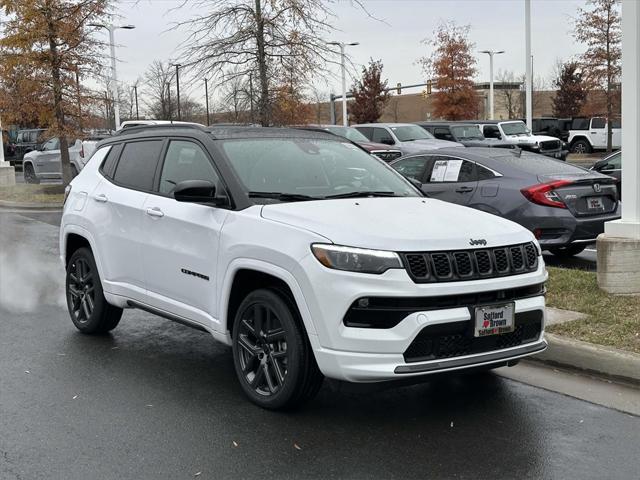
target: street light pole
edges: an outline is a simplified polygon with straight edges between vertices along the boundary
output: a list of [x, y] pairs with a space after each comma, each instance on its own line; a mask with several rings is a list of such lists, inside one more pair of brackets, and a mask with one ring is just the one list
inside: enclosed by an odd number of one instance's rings
[[181, 121], [181, 113], [180, 98], [180, 94], [179, 73], [179, 69], [181, 65], [182, 64], [172, 64], [175, 66], [176, 70], [176, 77], [177, 99], [177, 107], [178, 121]]
[[329, 42], [329, 45], [335, 45], [340, 47], [341, 61], [342, 90], [342, 108], [343, 126], [348, 126], [347, 110], [346, 85], [346, 76], [345, 53], [345, 46], [355, 46], [359, 45], [359, 42], [346, 43], [342, 42]]
[[489, 102], [489, 119], [492, 120], [494, 119], [494, 74], [493, 76], [494, 55], [504, 53], [504, 50], [498, 51], [484, 50], [479, 53], [485, 53], [489, 55], [490, 61], [490, 79]]
[[166, 82], [167, 90], [167, 108], [169, 120], [172, 121], [172, 112], [171, 99], [170, 86], [170, 82]]
[[139, 120], [138, 98], [137, 84], [135, 84], [133, 88], [134, 88], [135, 103], [136, 109], [136, 120]]
[[115, 121], [115, 130], [119, 129], [120, 125], [119, 104], [119, 100], [117, 80], [116, 59], [114, 33], [115, 29], [134, 29], [135, 25], [128, 25], [116, 26], [112, 24], [89, 24], [89, 26], [108, 29], [109, 35], [112, 77], [111, 75], [112, 87], [113, 105]]

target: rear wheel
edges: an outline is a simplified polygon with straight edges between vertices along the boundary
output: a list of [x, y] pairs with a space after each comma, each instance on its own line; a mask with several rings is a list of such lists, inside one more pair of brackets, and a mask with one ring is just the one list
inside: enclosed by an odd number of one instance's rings
[[559, 247], [549, 248], [549, 251], [554, 255], [563, 258], [571, 257], [576, 255], [580, 253], [585, 250], [587, 244], [574, 244], [563, 247]]
[[25, 182], [31, 184], [39, 184], [40, 182], [38, 178], [35, 173], [35, 171], [32, 164], [28, 163], [24, 165], [23, 172]]
[[235, 370], [242, 388], [252, 402], [264, 408], [271, 409], [290, 408], [305, 402], [314, 397], [321, 385], [323, 377], [318, 368], [295, 307], [284, 294], [269, 289], [259, 289], [248, 294], [241, 304], [234, 319], [232, 345]]
[[572, 143], [571, 147], [571, 151], [574, 153], [583, 154], [590, 153], [592, 152], [592, 148], [588, 141], [584, 139], [579, 139]]
[[67, 265], [66, 282], [66, 294], [68, 310], [74, 325], [83, 333], [89, 334], [102, 333], [112, 330], [118, 325], [122, 315], [122, 309], [111, 305], [105, 300], [98, 272], [92, 252], [87, 248], [83, 247], [74, 252]]

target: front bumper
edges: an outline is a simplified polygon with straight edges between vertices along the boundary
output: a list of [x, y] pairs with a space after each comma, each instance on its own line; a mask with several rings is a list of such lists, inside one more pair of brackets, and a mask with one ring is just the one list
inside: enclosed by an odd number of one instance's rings
[[393, 298], [450, 296], [512, 289], [544, 283], [548, 277], [541, 259], [537, 270], [530, 273], [497, 278], [451, 283], [415, 284], [404, 270], [390, 270], [381, 275], [367, 275], [331, 270], [322, 267], [316, 259], [308, 257], [302, 260], [303, 270], [310, 275], [308, 284], [301, 286], [317, 335], [311, 335], [311, 342], [319, 368], [326, 377], [353, 382], [377, 382], [498, 363], [517, 359], [543, 350], [546, 345], [543, 338], [545, 302], [543, 295], [515, 299], [515, 315], [536, 311], [541, 317], [540, 334], [515, 348], [504, 348], [467, 355], [423, 361], [405, 360], [405, 352], [424, 328], [434, 325], [471, 325], [472, 314], [468, 306], [421, 310], [410, 313], [392, 328], [361, 328], [345, 326], [343, 319], [352, 304], [362, 297], [389, 297]]

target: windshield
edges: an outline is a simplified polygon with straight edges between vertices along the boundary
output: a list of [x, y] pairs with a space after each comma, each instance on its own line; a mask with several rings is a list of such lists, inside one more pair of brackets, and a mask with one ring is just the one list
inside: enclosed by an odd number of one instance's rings
[[502, 123], [501, 125], [503, 130], [506, 135], [528, 135], [529, 131], [526, 126], [523, 122], [510, 122], [508, 123]]
[[420, 196], [397, 172], [354, 145], [340, 141], [300, 138], [247, 138], [222, 141], [222, 146], [231, 164], [247, 191], [250, 197], [259, 198], [263, 197], [284, 201], [290, 201], [310, 199], [320, 199], [339, 196], [367, 196], [366, 191], [375, 196]]
[[334, 134], [348, 139], [354, 142], [369, 142], [369, 140], [361, 133], [356, 129], [352, 127], [330, 126], [332, 127], [327, 127], [327, 130]]
[[474, 125], [464, 125], [460, 126], [452, 126], [450, 127], [456, 139], [463, 140], [476, 139], [480, 140], [484, 138], [478, 126]]
[[425, 130], [421, 127], [416, 125], [405, 125], [401, 126], [391, 126], [390, 129], [401, 142], [417, 140], [424, 139], [434, 139], [435, 137], [430, 133]]

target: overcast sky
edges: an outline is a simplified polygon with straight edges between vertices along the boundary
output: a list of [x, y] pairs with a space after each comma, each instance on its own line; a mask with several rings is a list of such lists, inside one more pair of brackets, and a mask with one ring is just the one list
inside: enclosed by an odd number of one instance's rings
[[[349, 0], [340, 0], [334, 8], [336, 32], [332, 35], [331, 40], [350, 42], [357, 41], [361, 45], [348, 48], [354, 63], [358, 66], [367, 62], [370, 57], [381, 59], [384, 65], [384, 76], [388, 78], [390, 85], [420, 83], [424, 78], [416, 61], [420, 56], [430, 53], [429, 48], [421, 44], [421, 40], [431, 37], [439, 22], [453, 20], [460, 25], [471, 25], [470, 38], [476, 45], [476, 51], [488, 49], [505, 50], [505, 54], [496, 56], [495, 70], [510, 70], [519, 75], [525, 71], [524, 0], [362, 0], [368, 11], [383, 22], [368, 17]], [[166, 60], [179, 58], [179, 46], [185, 35], [184, 31], [171, 29], [171, 23], [191, 17], [195, 13], [187, 7], [171, 10], [182, 2], [174, 0], [124, 0], [119, 2], [119, 11], [123, 23], [135, 24], [136, 30], [117, 30], [116, 35], [119, 80], [133, 83], [154, 59]], [[548, 79], [558, 58], [565, 60], [582, 51], [582, 46], [575, 43], [571, 34], [577, 10], [586, 2], [579, 0], [532, 0], [532, 48], [535, 75]], [[488, 56], [478, 53], [478, 81], [488, 81], [489, 73]], [[340, 93], [340, 82], [338, 76], [319, 83], [323, 90]], [[188, 86], [181, 76], [181, 85], [198, 100], [202, 94], [199, 80]]]

